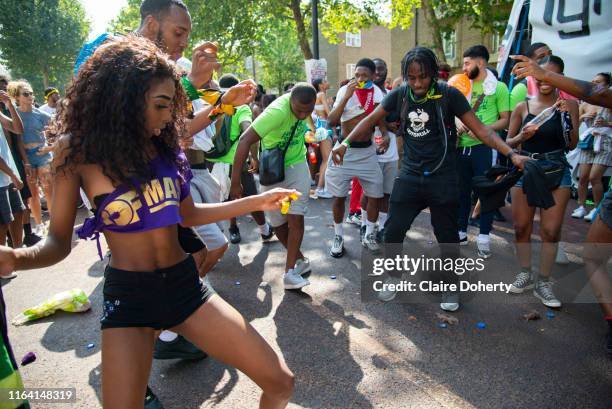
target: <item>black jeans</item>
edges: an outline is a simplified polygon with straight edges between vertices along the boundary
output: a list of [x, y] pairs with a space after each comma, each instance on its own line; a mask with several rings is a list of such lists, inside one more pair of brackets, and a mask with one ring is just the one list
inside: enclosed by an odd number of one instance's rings
[[[390, 200], [389, 215], [384, 228], [385, 256], [392, 259], [397, 253], [402, 251], [402, 243], [415, 218], [426, 208], [430, 208], [431, 216], [431, 224], [440, 247], [442, 258], [451, 258], [455, 259], [459, 257], [459, 242], [457, 217], [459, 192], [458, 191], [458, 181], [456, 175], [451, 173], [427, 176], [409, 175], [403, 175], [396, 178]], [[458, 278], [454, 273], [451, 277], [446, 277], [453, 282]], [[390, 273], [398, 278], [399, 274]]]

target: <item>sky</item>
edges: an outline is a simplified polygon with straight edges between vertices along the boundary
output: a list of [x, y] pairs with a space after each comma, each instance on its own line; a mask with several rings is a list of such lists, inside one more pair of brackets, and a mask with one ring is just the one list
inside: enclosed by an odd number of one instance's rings
[[88, 17], [92, 23], [92, 26], [89, 38], [92, 39], [105, 32], [108, 24], [112, 19], [116, 17], [122, 7], [127, 5], [127, 0], [80, 0], [86, 11]]

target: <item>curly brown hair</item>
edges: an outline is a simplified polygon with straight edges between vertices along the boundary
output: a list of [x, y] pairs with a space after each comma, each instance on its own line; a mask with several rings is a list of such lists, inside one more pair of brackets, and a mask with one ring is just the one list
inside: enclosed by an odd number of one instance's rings
[[[154, 175], [150, 165], [152, 159], [146, 148], [152, 142], [159, 156], [170, 163], [175, 163], [183, 179], [187, 175], [188, 165], [181, 156], [178, 142], [186, 133], [185, 119], [187, 114], [187, 99], [174, 63], [151, 41], [133, 34], [103, 44], [82, 66], [59, 107], [50, 134], [70, 136], [64, 163], [59, 165], [56, 171], [74, 167], [78, 164], [97, 164], [101, 166], [103, 173], [115, 183], [135, 185], [134, 179], [141, 181], [150, 180]], [[172, 104], [172, 119], [158, 137], [146, 133], [145, 126], [146, 94], [153, 82], [168, 79], [173, 79], [176, 91]]]

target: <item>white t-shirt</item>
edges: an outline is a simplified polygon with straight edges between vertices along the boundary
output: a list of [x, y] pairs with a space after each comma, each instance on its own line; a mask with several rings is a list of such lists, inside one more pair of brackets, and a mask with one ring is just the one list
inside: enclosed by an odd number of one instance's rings
[[[6, 138], [4, 133], [2, 127], [0, 127], [0, 156], [8, 165], [11, 169], [15, 175], [19, 175], [18, 171]], [[7, 174], [0, 170], [0, 187], [4, 187], [8, 186], [12, 183], [11, 179]]]
[[38, 109], [43, 112], [47, 113], [48, 115], [53, 116], [56, 114], [56, 110], [58, 109], [50, 107], [48, 104], [45, 104], [38, 108]]
[[[215, 121], [208, 126], [194, 135], [194, 140], [191, 149], [196, 150], [200, 150], [205, 152], [209, 151], [214, 148], [214, 143], [213, 145], [212, 139], [216, 132]], [[205, 108], [206, 104], [200, 99], [192, 101], [193, 110], [195, 114]]]
[[399, 156], [398, 152], [396, 136], [393, 132], [388, 131], [387, 134], [390, 138], [390, 142], [389, 147], [385, 153], [377, 156], [378, 162], [390, 162], [399, 160]]
[[[353, 94], [347, 103], [341, 117], [341, 122], [345, 122], [350, 120], [364, 113], [365, 112], [363, 108], [360, 103], [356, 93]], [[384, 97], [383, 93], [377, 85], [373, 85], [374, 91], [374, 104], [378, 104], [382, 101]], [[340, 88], [337, 93], [336, 98], [334, 105], [334, 109], [338, 105], [343, 98], [346, 92], [347, 86], [345, 85]]]

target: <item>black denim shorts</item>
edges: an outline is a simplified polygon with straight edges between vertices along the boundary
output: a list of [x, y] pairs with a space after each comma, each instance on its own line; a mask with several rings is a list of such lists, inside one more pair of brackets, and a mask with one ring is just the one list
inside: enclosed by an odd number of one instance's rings
[[101, 323], [101, 329], [131, 327], [148, 327], [156, 329], [165, 329], [173, 327], [183, 322], [214, 294], [214, 290], [200, 280], [196, 266], [192, 256], [188, 256], [185, 260], [173, 266], [148, 272], [137, 272], [120, 270], [107, 266], [105, 272], [105, 281], [103, 291], [104, 302]]

